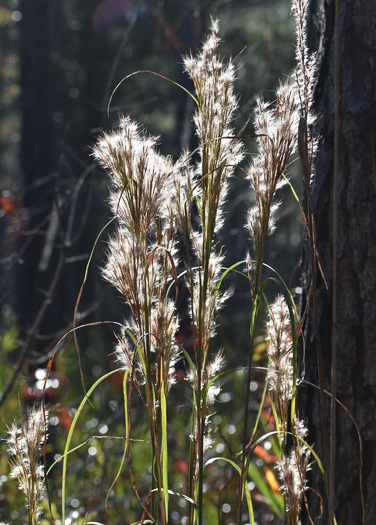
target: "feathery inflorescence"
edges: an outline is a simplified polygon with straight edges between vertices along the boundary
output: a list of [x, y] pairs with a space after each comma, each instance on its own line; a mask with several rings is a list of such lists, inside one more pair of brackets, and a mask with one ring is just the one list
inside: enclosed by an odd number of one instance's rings
[[[243, 143], [232, 125], [239, 104], [234, 89], [236, 70], [232, 61], [224, 62], [219, 55], [219, 23], [213, 19], [210, 32], [197, 55], [184, 57], [184, 67], [193, 83], [197, 105], [193, 118], [198, 145], [194, 153], [186, 152], [175, 162], [158, 151], [158, 137], [150, 136], [128, 116], [120, 117], [117, 128], [102, 135], [93, 149], [93, 156], [108, 173], [111, 181], [109, 202], [115, 221], [115, 230], [107, 245], [107, 260], [102, 271], [104, 278], [119, 291], [132, 312], [117, 335], [116, 357], [126, 372], [123, 377], [135, 385], [146, 406], [152, 454], [151, 468], [152, 488], [143, 505], [142, 521], [149, 516], [156, 523], [167, 524], [169, 519], [168, 494], [168, 412], [167, 396], [175, 379], [175, 363], [184, 355], [189, 368], [187, 379], [193, 390], [188, 495], [182, 497], [190, 502], [188, 522], [203, 524], [204, 455], [211, 446], [211, 425], [212, 407], [220, 391], [219, 379], [225, 362], [224, 352], [213, 345], [218, 313], [227, 296], [220, 291], [224, 255], [217, 237], [225, 221], [225, 205], [231, 176], [244, 157]], [[257, 150], [245, 173], [255, 195], [255, 205], [248, 210], [246, 226], [251, 238], [254, 258], [247, 252], [246, 263], [253, 297], [250, 348], [254, 347], [258, 309], [264, 297], [269, 309], [265, 327], [265, 339], [268, 363], [266, 392], [271, 403], [280, 449], [280, 457], [276, 464], [289, 523], [298, 525], [302, 499], [306, 490], [306, 475], [312, 450], [306, 443], [307, 425], [296, 416], [296, 330], [292, 331], [293, 299], [279, 295], [271, 305], [267, 303], [262, 275], [268, 237], [273, 233], [277, 208], [276, 193], [285, 184], [290, 160], [297, 148], [310, 173], [317, 144], [312, 132], [315, 115], [312, 108], [313, 92], [316, 76], [316, 57], [308, 51], [306, 32], [308, 0], [291, 0], [296, 29], [296, 68], [291, 78], [280, 84], [275, 103], [267, 103], [260, 96], [256, 100], [254, 122]], [[39, 523], [41, 501], [45, 495], [44, 472], [40, 459], [40, 449], [46, 434], [46, 410], [30, 409], [24, 423], [10, 426], [8, 443], [11, 471], [26, 499], [30, 525]], [[176, 299], [179, 289], [179, 277], [176, 269], [179, 265], [178, 246], [183, 246], [184, 277], [189, 297], [189, 314], [195, 336], [192, 355], [177, 344], [176, 337], [179, 327]], [[238, 515], [238, 524], [242, 519], [242, 500], [246, 491], [250, 448], [248, 421], [252, 357], [250, 351], [245, 407], [243, 446], [240, 467], [236, 455], [231, 463], [240, 472]], [[125, 390], [126, 435], [123, 460], [129, 460], [129, 435], [133, 417], [128, 409], [133, 396]], [[135, 494], [141, 502], [136, 483], [131, 479]], [[253, 437], [262, 411], [260, 407]]]
[[175, 176], [173, 163], [156, 150], [157, 138], [148, 136], [140, 131], [140, 127], [128, 117], [121, 117], [118, 130], [103, 135], [94, 149], [94, 156], [109, 173], [112, 181], [112, 189], [110, 197], [111, 206], [118, 223], [115, 236], [109, 241], [107, 263], [102, 274], [124, 297], [132, 310], [132, 319], [126, 322], [127, 329], [131, 331], [138, 345], [143, 349], [145, 366], [141, 366], [139, 356], [135, 350], [135, 344], [130, 342], [126, 333], [118, 337], [117, 355], [122, 364], [132, 371], [138, 370], [139, 377], [149, 373], [145, 363], [150, 364], [150, 351], [155, 355], [157, 364], [169, 388], [173, 378], [171, 371], [177, 356], [178, 349], [174, 339], [178, 324], [174, 303], [166, 294], [169, 280], [177, 262], [175, 241], [177, 222], [173, 209], [173, 187]]
[[279, 295], [271, 306], [266, 324], [266, 338], [268, 361], [268, 389], [273, 401], [280, 431], [278, 435], [281, 451], [281, 456], [276, 465], [281, 483], [281, 489], [285, 499], [286, 510], [290, 519], [289, 523], [298, 524], [302, 497], [306, 488], [306, 473], [309, 467], [310, 451], [305, 442], [307, 431], [304, 421], [299, 420], [295, 415], [291, 443], [288, 447], [287, 431], [289, 427], [290, 419], [289, 407], [293, 396], [293, 358], [291, 324], [289, 310], [284, 298]]
[[268, 361], [268, 372], [267, 374], [269, 390], [274, 392], [276, 399], [285, 402], [291, 399], [292, 395], [293, 381], [293, 361], [292, 340], [290, 316], [286, 302], [282, 296], [279, 294], [271, 306], [266, 325], [266, 338]]
[[256, 262], [260, 267], [265, 249], [266, 238], [274, 231], [275, 215], [278, 205], [275, 201], [275, 193], [286, 183], [286, 172], [290, 158], [297, 148], [298, 125], [299, 121], [298, 104], [294, 83], [290, 80], [280, 86], [275, 106], [264, 102], [261, 97], [257, 98], [254, 120], [255, 132], [257, 136], [257, 151], [247, 171], [247, 176], [255, 193], [255, 203], [248, 213], [246, 226], [251, 238]]
[[304, 493], [307, 488], [306, 479], [306, 474], [310, 467], [310, 460], [311, 452], [305, 442], [306, 436], [308, 432], [304, 422], [296, 418], [294, 422], [294, 432], [293, 445], [289, 453], [282, 453], [280, 460], [278, 460], [277, 465], [278, 474], [282, 484], [281, 489], [285, 497], [286, 512], [288, 513], [291, 523], [295, 524], [299, 524], [299, 519], [301, 503]]
[[40, 462], [40, 450], [47, 431], [45, 421], [48, 413], [41, 408], [29, 408], [26, 421], [19, 424], [13, 423], [8, 432], [9, 436], [8, 441], [8, 453], [10, 457], [11, 476], [17, 480], [19, 489], [25, 496], [28, 512], [30, 525], [34, 525], [39, 522], [40, 510], [40, 502], [43, 498], [45, 494], [45, 488], [44, 471], [43, 466]]
[[124, 323], [124, 329], [117, 337], [116, 356], [129, 373], [130, 380], [137, 386], [144, 385], [153, 455], [153, 476], [156, 480], [162, 523], [166, 522], [168, 507], [162, 491], [167, 491], [165, 466], [167, 453], [166, 420], [165, 408], [167, 395], [174, 380], [174, 366], [180, 354], [180, 350], [175, 340], [179, 322], [174, 301], [169, 294], [172, 278], [176, 279], [177, 254], [176, 239], [178, 224], [174, 211], [174, 194], [177, 168], [172, 162], [157, 151], [157, 138], [148, 136], [128, 117], [121, 117], [118, 129], [110, 133], [105, 133], [94, 148], [94, 156], [109, 173], [112, 183], [110, 201], [113, 213], [117, 221], [115, 234], [108, 244], [107, 263], [103, 271], [104, 276], [123, 296], [131, 309], [131, 318]]
[[[226, 294], [220, 293], [217, 287], [223, 268], [223, 255], [216, 245], [216, 237], [224, 222], [224, 204], [227, 196], [229, 180], [237, 166], [243, 158], [243, 145], [232, 128], [232, 121], [238, 106], [237, 98], [234, 92], [235, 68], [231, 60], [224, 64], [219, 54], [219, 23], [213, 20], [210, 33], [206, 38], [198, 55], [186, 57], [183, 63], [193, 83], [198, 106], [194, 115], [194, 123], [198, 140], [199, 161], [194, 165], [186, 168], [180, 173], [188, 181], [180, 185], [181, 188], [190, 188], [189, 201], [181, 199], [184, 203], [179, 214], [185, 224], [181, 228], [187, 251], [187, 255], [184, 261], [187, 273], [186, 283], [190, 296], [190, 311], [192, 323], [198, 333], [194, 353], [196, 369], [190, 375], [197, 402], [196, 412], [197, 420], [193, 427], [192, 435], [193, 443], [193, 465], [194, 481], [191, 494], [195, 495], [199, 474], [201, 456], [211, 444], [210, 431], [210, 407], [214, 402], [220, 390], [214, 379], [224, 362], [222, 351], [210, 358], [211, 349], [210, 344], [216, 329], [216, 317], [226, 298]], [[190, 218], [193, 199], [198, 211], [199, 227], [193, 227]], [[195, 259], [190, 256], [193, 252]]]
[[[189, 520], [202, 522], [203, 456], [210, 444], [210, 409], [221, 389], [216, 381], [224, 363], [223, 351], [213, 352], [211, 343], [216, 329], [218, 312], [226, 297], [218, 288], [223, 269], [223, 254], [216, 237], [224, 223], [229, 180], [243, 157], [243, 144], [231, 125], [238, 105], [234, 91], [235, 69], [231, 61], [224, 63], [219, 56], [218, 22], [213, 20], [211, 30], [198, 55], [184, 58], [184, 66], [193, 82], [197, 107], [193, 118], [198, 140], [197, 152], [185, 152], [176, 163], [157, 151], [157, 138], [148, 136], [128, 117], [121, 117], [118, 129], [103, 135], [94, 148], [94, 156], [109, 173], [112, 183], [110, 204], [117, 223], [115, 233], [108, 244], [107, 259], [102, 275], [124, 296], [132, 314], [117, 337], [116, 355], [134, 382], [145, 387], [153, 452], [153, 475], [158, 488], [162, 523], [166, 518], [168, 510], [163, 495], [165, 479], [162, 474], [162, 439], [166, 439], [166, 430], [161, 427], [164, 396], [173, 383], [174, 366], [182, 351], [174, 340], [180, 323], [170, 291], [177, 287], [177, 235], [179, 231], [185, 250], [183, 260], [185, 267], [184, 278], [190, 298], [189, 313], [196, 334], [188, 379], [194, 391], [194, 401], [191, 438], [189, 497], [198, 503], [199, 515], [191, 508]], [[247, 254], [247, 265], [254, 299], [259, 293], [267, 239], [274, 227], [274, 216], [277, 208], [276, 193], [285, 182], [291, 156], [297, 148], [299, 120], [303, 114], [308, 120], [312, 94], [313, 59], [307, 52], [304, 32], [306, 1], [295, 0], [293, 6], [301, 52], [294, 78], [280, 85], [274, 106], [258, 98], [254, 117], [257, 151], [246, 173], [255, 194], [255, 206], [249, 210], [246, 225], [253, 243], [254, 261]], [[287, 453], [287, 433], [291, 420], [289, 410], [293, 393], [294, 370], [290, 314], [285, 300], [279, 295], [270, 310], [266, 328], [266, 341], [268, 349], [268, 385], [279, 419], [281, 456], [278, 467], [289, 514], [298, 516], [310, 451], [303, 443], [304, 425], [296, 419], [291, 448]], [[242, 475], [246, 475], [245, 446], [244, 440]]]
[[194, 115], [194, 121], [199, 142], [200, 162], [197, 166], [196, 173], [200, 180], [202, 208], [203, 233], [212, 236], [214, 232], [218, 232], [223, 223], [222, 218], [222, 206], [227, 194], [228, 180], [243, 157], [243, 144], [234, 137], [234, 131], [231, 126], [238, 105], [233, 86], [235, 78], [235, 68], [232, 62], [223, 63], [219, 55], [219, 26], [218, 21], [212, 21], [211, 32], [204, 42], [201, 51], [197, 57], [185, 57], [184, 64], [186, 69], [193, 82], [199, 106]]
[[184, 65], [194, 84], [198, 105], [194, 118], [196, 132], [199, 142], [199, 151], [200, 159], [193, 171], [193, 184], [197, 189], [197, 198], [201, 223], [199, 229], [190, 231], [189, 240], [197, 257], [199, 269], [195, 273], [187, 272], [192, 276], [188, 288], [190, 292], [192, 304], [191, 311], [193, 323], [200, 328], [200, 351], [202, 358], [202, 373], [208, 363], [209, 349], [209, 342], [215, 330], [215, 314], [226, 298], [215, 292], [219, 277], [222, 271], [222, 257], [215, 245], [215, 235], [223, 225], [223, 206], [228, 192], [228, 180], [243, 157], [243, 145], [236, 137], [231, 125], [237, 106], [237, 99], [234, 93], [235, 68], [232, 62], [223, 63], [218, 52], [220, 40], [218, 36], [219, 26], [217, 21], [212, 21], [211, 31], [203, 44], [201, 52], [195, 57], [190, 56], [184, 59]]
[[314, 176], [314, 160], [317, 152], [319, 137], [316, 136], [313, 130], [317, 117], [313, 109], [313, 99], [314, 89], [317, 79], [317, 58], [316, 53], [311, 53], [308, 48], [307, 41], [307, 20], [309, 5], [308, 0], [292, 0], [291, 8], [295, 24], [296, 40], [296, 67], [294, 72], [295, 82], [295, 88], [299, 98], [300, 121], [299, 126], [300, 131], [299, 138], [299, 153], [305, 174], [306, 179], [306, 184], [310, 184], [308, 178]]
[[296, 39], [296, 66], [295, 73], [296, 87], [299, 94], [302, 116], [306, 118], [308, 126], [312, 124], [315, 118], [312, 110], [313, 96], [313, 91], [317, 76], [317, 61], [315, 53], [310, 52], [307, 45], [307, 18], [309, 6], [308, 0], [292, 0], [291, 9], [295, 23]]

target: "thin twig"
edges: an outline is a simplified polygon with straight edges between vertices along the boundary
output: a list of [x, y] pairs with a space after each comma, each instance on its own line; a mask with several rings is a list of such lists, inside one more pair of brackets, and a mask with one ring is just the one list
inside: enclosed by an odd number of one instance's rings
[[338, 204], [339, 182], [339, 98], [340, 94], [339, 77], [340, 68], [339, 39], [339, 22], [340, 0], [335, 0], [335, 27], [334, 31], [335, 49], [335, 60], [334, 65], [335, 69], [334, 82], [335, 107], [334, 116], [334, 157], [333, 180], [333, 209], [332, 220], [333, 224], [332, 269], [332, 329], [331, 352], [331, 407], [330, 412], [331, 416], [330, 425], [330, 457], [329, 480], [329, 524], [334, 525], [335, 507], [335, 480], [336, 458], [336, 421], [337, 367], [337, 278], [338, 270], [337, 265], [338, 253]]

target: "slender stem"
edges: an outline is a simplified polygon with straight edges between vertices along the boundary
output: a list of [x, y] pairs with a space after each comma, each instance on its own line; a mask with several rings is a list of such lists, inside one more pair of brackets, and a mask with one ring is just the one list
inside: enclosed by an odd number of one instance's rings
[[[200, 297], [199, 320], [199, 332], [198, 361], [198, 380], [197, 403], [197, 428], [198, 450], [198, 492], [197, 496], [198, 504], [198, 525], [202, 525], [203, 511], [202, 505], [203, 499], [203, 447], [205, 427], [205, 422], [202, 416], [203, 406], [202, 400], [204, 360], [204, 337], [203, 330], [205, 327], [204, 318], [205, 314], [206, 292], [205, 286], [200, 287]], [[205, 282], [206, 269], [207, 265], [205, 263], [204, 282]]]
[[[190, 459], [189, 470], [188, 489], [188, 493], [190, 497], [194, 502], [195, 499], [194, 489], [195, 483], [194, 484], [195, 471], [195, 467], [196, 445], [195, 440], [191, 438], [190, 443]], [[189, 505], [189, 525], [193, 525], [194, 521], [195, 513], [195, 509], [193, 505]], [[194, 437], [194, 428], [196, 417], [195, 413], [196, 411], [196, 406], [194, 403], [193, 408], [191, 428], [191, 433]]]
[[[315, 342], [317, 363], [319, 388], [319, 395], [320, 409], [323, 432], [322, 431], [323, 439], [324, 464], [327, 472], [328, 470], [328, 459], [327, 424], [327, 420], [325, 412], [324, 387], [324, 374], [321, 349], [321, 344], [319, 326], [319, 320], [317, 298], [317, 271], [316, 248], [316, 233], [315, 222], [310, 184], [310, 169], [307, 164], [302, 163], [304, 174], [306, 190], [309, 226], [309, 242], [310, 264], [312, 275], [312, 300], [314, 319]], [[305, 136], [308, 137], [308, 128], [306, 123]], [[305, 142], [305, 147], [307, 151], [307, 145]]]
[[[214, 231], [214, 224], [216, 215], [211, 198], [211, 179], [203, 175], [206, 190], [203, 194], [203, 251], [202, 255], [203, 261], [203, 279], [200, 283], [199, 335], [198, 356], [198, 380], [197, 413], [198, 437], [199, 444], [198, 453], [198, 525], [202, 525], [203, 517], [203, 480], [205, 421], [205, 414], [206, 410], [203, 401], [203, 393], [207, 380], [205, 372], [208, 358], [209, 349], [210, 325], [206, 327], [205, 318], [210, 324], [209, 314], [206, 310], [207, 306], [207, 299], [209, 283], [209, 267]], [[203, 162], [203, 174], [208, 173], [207, 162]], [[209, 332], [206, 334], [202, 333], [205, 329]]]
[[[161, 519], [163, 525], [167, 524], [168, 517], [165, 514], [164, 496], [162, 490], [163, 482], [161, 464], [161, 456], [159, 448], [159, 443], [158, 420], [156, 412], [157, 403], [155, 402], [152, 381], [151, 356], [150, 315], [151, 307], [145, 299], [144, 312], [145, 337], [144, 341], [145, 349], [145, 363], [147, 368], [145, 376], [146, 382], [146, 388], [149, 422], [153, 458], [152, 469], [152, 478], [153, 490], [155, 487], [154, 483], [156, 483]], [[152, 504], [154, 517], [158, 521], [157, 510], [158, 506], [155, 502], [154, 491], [152, 497]], [[147, 298], [148, 282], [148, 272], [146, 272], [144, 284], [144, 297]], [[147, 260], [144, 261], [145, 268], [147, 268]]]
[[[248, 424], [248, 418], [250, 394], [250, 386], [252, 374], [253, 351], [255, 332], [255, 328], [254, 324], [251, 324], [250, 341], [250, 348], [247, 375], [246, 384], [246, 394], [244, 415], [243, 438], [242, 448], [241, 471], [239, 482], [237, 516], [237, 521], [238, 525], [241, 525], [241, 521], [243, 502], [243, 487], [245, 475], [247, 438]], [[256, 318], [259, 305], [259, 291], [261, 280], [263, 262], [265, 257], [266, 243], [267, 236], [269, 225], [270, 207], [266, 210], [265, 219], [263, 222], [263, 227], [261, 245], [259, 255], [257, 259], [255, 281], [253, 289], [254, 296], [253, 299], [254, 300], [252, 308], [252, 319]]]

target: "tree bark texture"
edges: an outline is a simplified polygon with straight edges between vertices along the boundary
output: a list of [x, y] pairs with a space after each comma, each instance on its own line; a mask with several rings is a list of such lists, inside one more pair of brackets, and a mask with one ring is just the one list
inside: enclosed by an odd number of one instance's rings
[[[376, 47], [376, 12], [374, 0], [340, 0], [339, 23], [339, 177], [337, 277], [337, 398], [348, 408], [358, 424], [362, 438], [364, 467], [363, 472], [366, 518], [368, 524], [376, 523], [376, 305]], [[324, 387], [330, 391], [331, 340], [332, 334], [333, 206], [334, 118], [335, 96], [334, 84], [335, 72], [335, 54], [334, 31], [335, 9], [333, 0], [326, 0], [322, 34], [319, 76], [315, 96], [318, 117], [317, 131], [321, 138], [316, 163], [316, 173], [312, 184], [313, 204], [317, 230], [317, 245], [320, 259], [328, 285], [328, 291], [318, 272], [316, 285], [321, 352], [324, 374]], [[336, 438], [335, 511], [338, 524], [358, 525], [362, 523], [362, 510], [359, 483], [359, 441], [354, 425], [349, 416], [338, 405]], [[308, 418], [310, 430], [309, 440], [323, 458], [323, 430], [327, 435], [329, 444], [330, 410], [330, 398], [325, 396], [326, 411], [322, 419], [318, 390], [309, 386], [302, 388], [302, 414]], [[305, 379], [318, 385], [318, 380], [313, 311], [311, 306], [305, 330]], [[314, 523], [328, 523], [327, 508], [320, 517], [319, 499], [311, 492], [307, 492]], [[307, 298], [310, 280], [308, 243], [303, 257], [304, 293]], [[315, 467], [311, 473], [310, 486], [317, 488], [320, 476]], [[325, 499], [325, 488], [321, 482], [320, 493]], [[303, 523], [310, 523], [307, 516]]]

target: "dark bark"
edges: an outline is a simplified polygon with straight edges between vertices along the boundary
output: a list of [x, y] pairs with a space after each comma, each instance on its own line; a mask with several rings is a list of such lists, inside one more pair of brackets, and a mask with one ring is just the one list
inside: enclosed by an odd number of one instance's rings
[[[376, 306], [375, 302], [376, 284], [376, 155], [376, 14], [374, 0], [341, 0], [339, 41], [340, 49], [339, 145], [338, 266], [337, 291], [338, 310], [337, 361], [337, 398], [348, 408], [358, 424], [362, 435], [364, 468], [363, 476], [367, 524], [376, 523], [376, 450], [374, 429], [376, 425], [376, 363], [374, 359], [374, 349], [376, 337]], [[318, 276], [317, 289], [321, 351], [324, 368], [325, 388], [330, 389], [330, 373], [332, 322], [331, 301], [332, 294], [333, 196], [334, 73], [335, 69], [334, 26], [334, 1], [330, 0], [325, 3], [325, 24], [322, 37], [323, 50], [316, 93], [316, 110], [319, 116], [317, 131], [321, 138], [312, 190], [320, 259], [329, 287], [327, 291], [322, 279]], [[336, 461], [336, 516], [338, 524], [362, 524], [362, 512], [359, 483], [359, 443], [353, 422], [339, 407], [337, 412]], [[309, 418], [310, 438], [321, 457], [323, 432], [318, 391], [308, 385], [303, 393], [302, 413]], [[306, 348], [306, 380], [318, 384], [317, 365], [312, 307], [305, 330]], [[308, 492], [314, 523], [328, 523], [327, 511], [319, 520], [319, 503], [317, 497]], [[305, 291], [307, 296], [310, 279], [308, 248], [303, 261]], [[316, 488], [320, 477], [315, 468], [309, 484]], [[327, 396], [326, 402], [328, 423], [330, 400]], [[320, 492], [325, 498], [325, 489], [321, 483]], [[324, 430], [329, 438], [329, 423]], [[303, 523], [310, 523], [306, 517]]]

